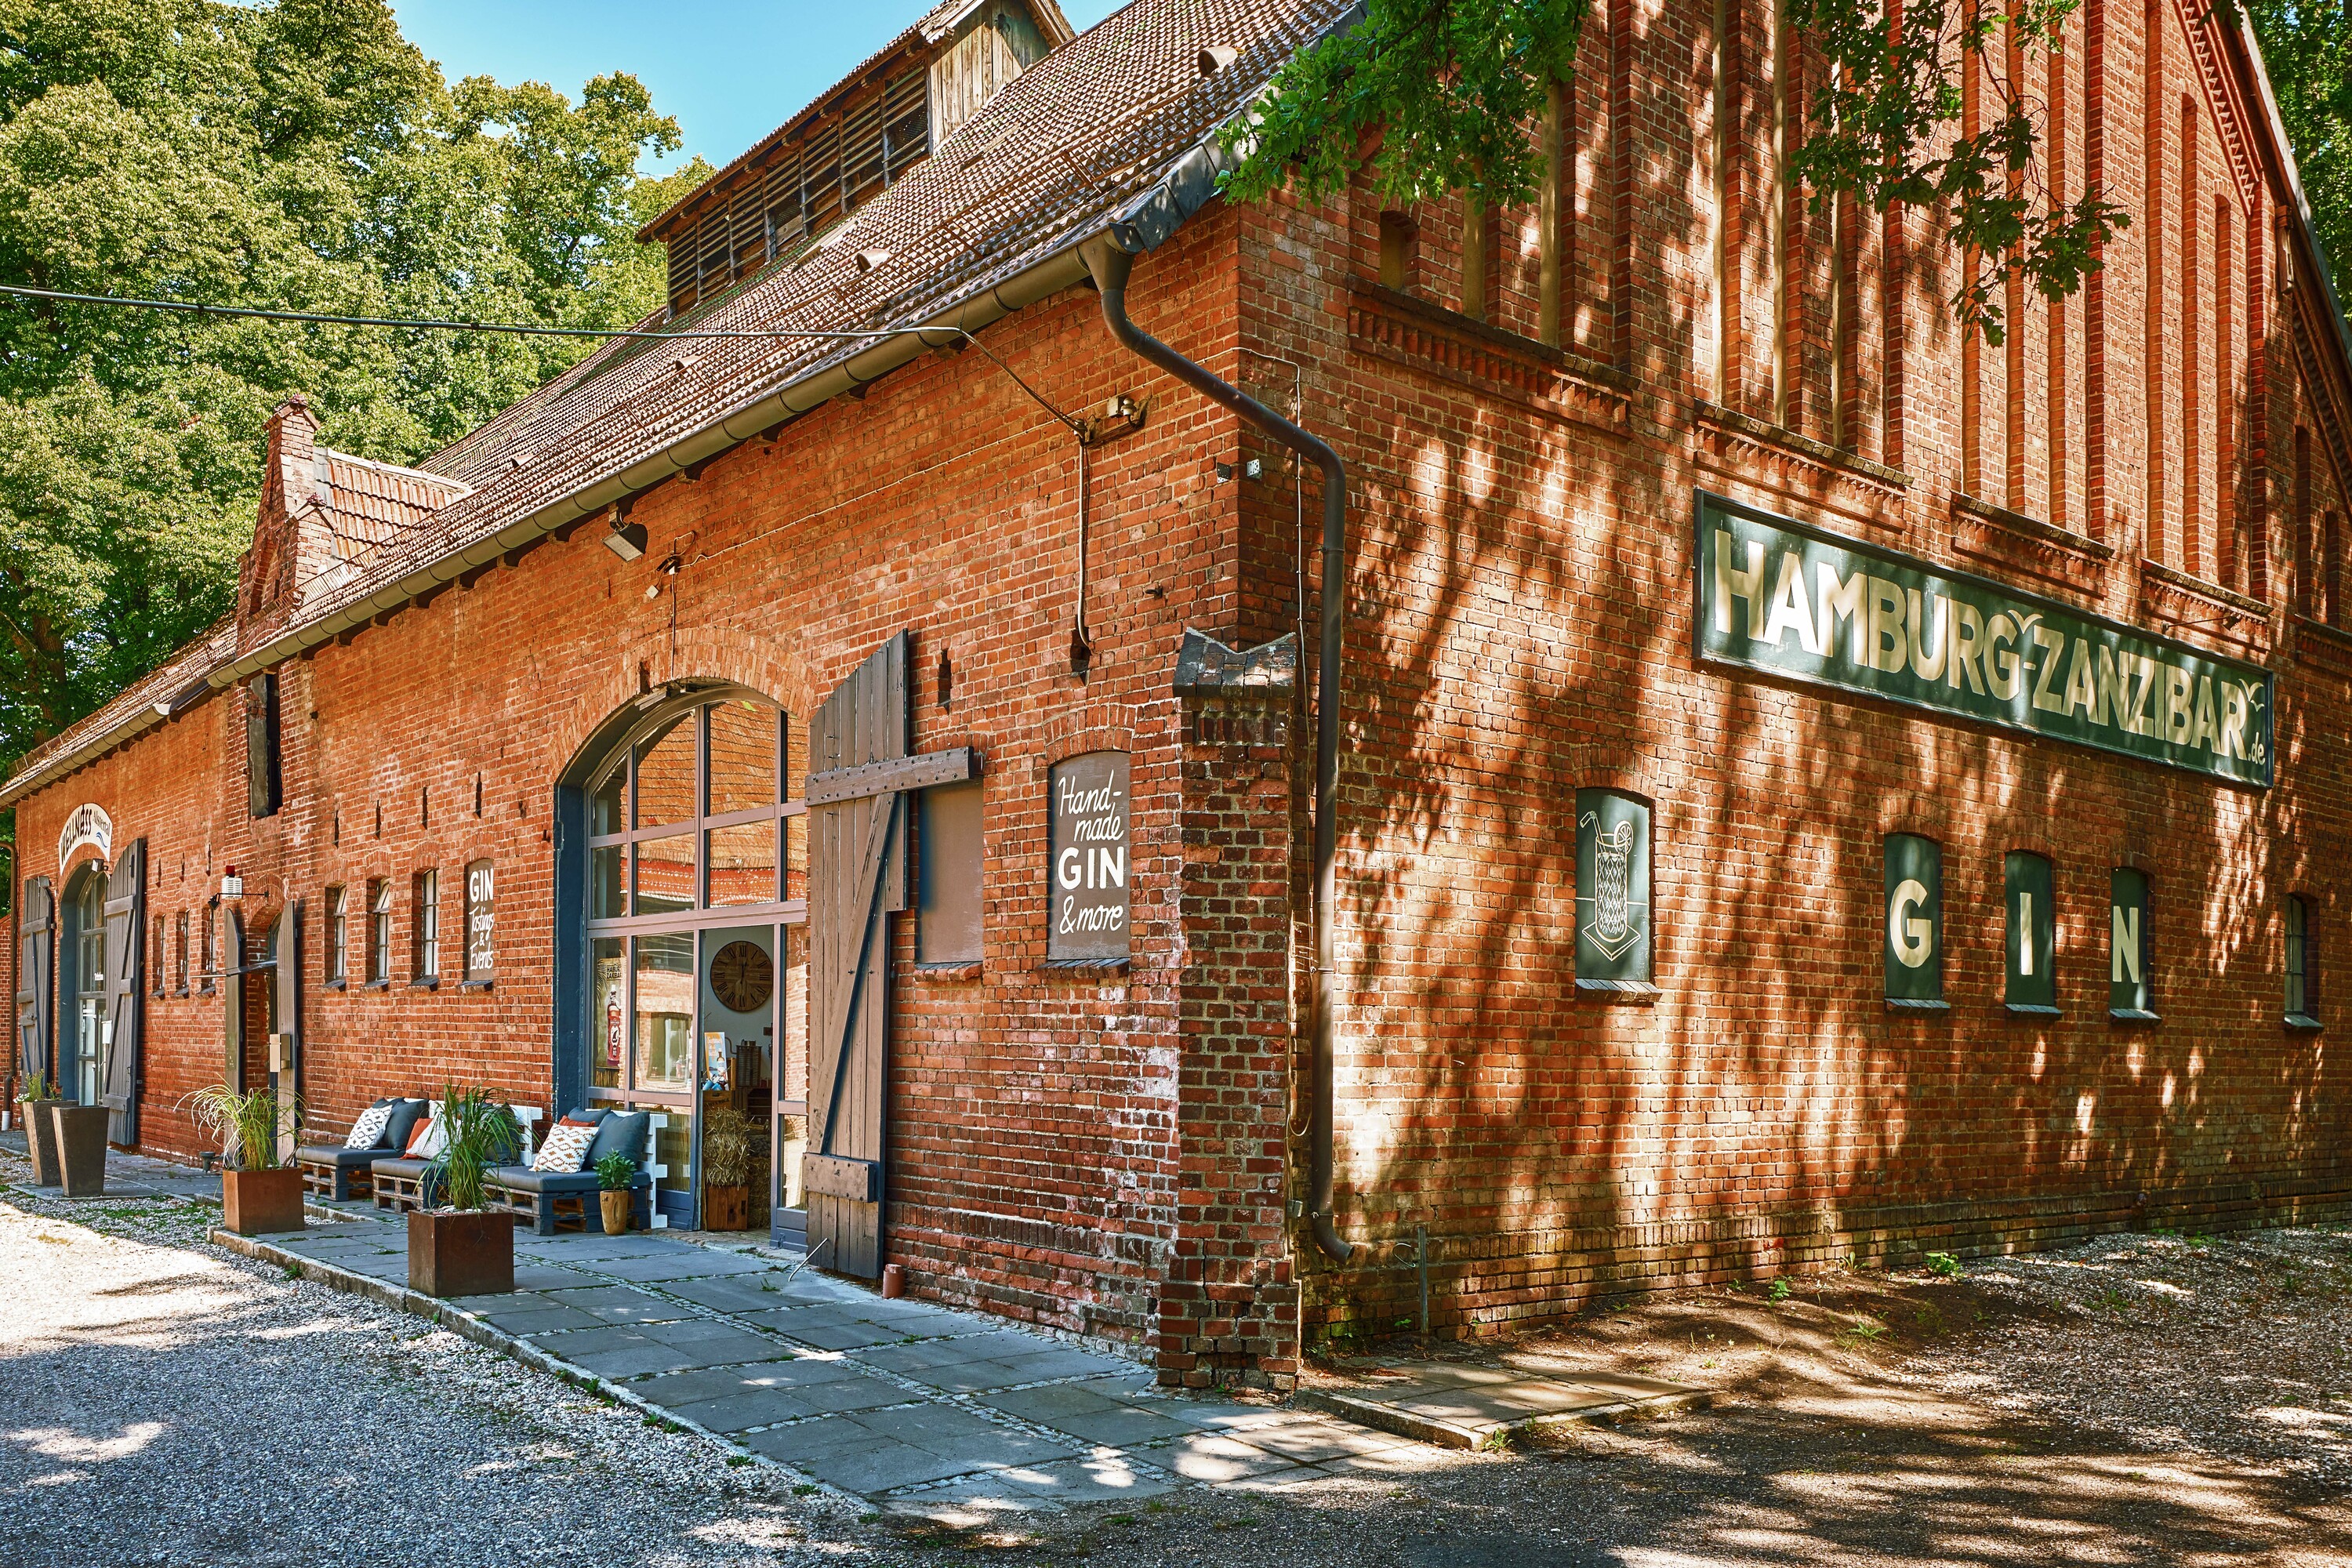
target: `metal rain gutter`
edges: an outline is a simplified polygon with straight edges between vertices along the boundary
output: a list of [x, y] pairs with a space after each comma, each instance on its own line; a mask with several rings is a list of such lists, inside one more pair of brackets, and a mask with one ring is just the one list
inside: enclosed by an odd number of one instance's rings
[[1320, 468], [1323, 477], [1322, 565], [1313, 818], [1315, 991], [1311, 1025], [1309, 1115], [1309, 1225], [1318, 1247], [1336, 1263], [1346, 1263], [1353, 1249], [1334, 1227], [1334, 1095], [1336, 785], [1347, 560], [1345, 537], [1346, 475], [1343, 461], [1331, 447], [1135, 325], [1127, 314], [1125, 294], [1133, 259], [1117, 229], [1081, 247], [1100, 294], [1105, 321], [1116, 341]]
[[1076, 245], [1084, 231], [1055, 252], [1009, 278], [824, 370], [809, 374], [730, 412], [663, 449], [438, 559], [208, 672], [203, 679], [152, 707], [140, 710], [0, 788], [0, 808], [84, 764], [190, 706], [195, 699], [300, 655], [521, 547], [606, 509], [883, 376], [942, 344], [929, 335], [978, 330], [1088, 278]]

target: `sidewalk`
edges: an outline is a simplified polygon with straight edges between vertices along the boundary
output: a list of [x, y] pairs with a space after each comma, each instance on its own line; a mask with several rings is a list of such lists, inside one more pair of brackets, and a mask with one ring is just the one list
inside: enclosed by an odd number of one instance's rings
[[[1405, 1474], [1442, 1458], [1431, 1447], [1306, 1411], [1168, 1394], [1145, 1368], [986, 1316], [898, 1300], [755, 1253], [653, 1233], [538, 1237], [516, 1234], [516, 1293], [443, 1302], [445, 1322], [572, 1376], [599, 1381], [633, 1403], [883, 1507], [961, 1522], [1078, 1502], [1146, 1500], [1187, 1484], [1280, 1491], [1343, 1476]], [[255, 1256], [302, 1266], [309, 1276], [432, 1311], [426, 1299], [406, 1296], [405, 1228], [365, 1205], [333, 1205], [347, 1223], [315, 1223], [303, 1234], [227, 1241]]]

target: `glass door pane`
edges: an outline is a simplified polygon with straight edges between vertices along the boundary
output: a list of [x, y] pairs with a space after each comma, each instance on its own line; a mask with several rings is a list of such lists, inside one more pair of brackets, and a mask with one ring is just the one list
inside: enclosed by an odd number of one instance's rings
[[693, 1089], [694, 939], [691, 933], [665, 933], [635, 938], [635, 973], [633, 1087], [642, 1090], [684, 1094]]
[[595, 1089], [618, 1091], [622, 1086], [622, 1068], [627, 1027], [624, 942], [618, 938], [600, 938], [592, 940], [591, 1086]]
[[781, 1240], [806, 1237], [805, 1199], [802, 1181], [802, 1160], [808, 1149], [808, 1059], [807, 1015], [809, 963], [805, 925], [793, 924], [780, 929], [782, 957], [777, 984], [778, 1026], [774, 1082], [776, 1149], [774, 1173], [777, 1205], [772, 1230]]
[[635, 753], [636, 786], [635, 826], [641, 828], [690, 822], [695, 815], [695, 750], [696, 715], [691, 711], [639, 743]]

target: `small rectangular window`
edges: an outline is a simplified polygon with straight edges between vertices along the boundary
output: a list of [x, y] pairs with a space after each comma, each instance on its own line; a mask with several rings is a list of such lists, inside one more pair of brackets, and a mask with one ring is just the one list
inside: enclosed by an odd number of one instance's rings
[[200, 992], [207, 995], [215, 992], [219, 967], [217, 934], [218, 924], [216, 905], [208, 903], [203, 910], [200, 957]]
[[2288, 898], [2286, 909], [2285, 973], [2285, 1023], [2293, 1028], [2315, 1029], [2320, 1026], [2316, 1015], [2318, 1001], [2318, 978], [2317, 946], [2306, 900], [2298, 895]]
[[185, 996], [190, 993], [190, 916], [184, 910], [177, 915], [175, 921], [174, 949], [174, 991], [177, 995]]
[[465, 902], [464, 980], [470, 984], [487, 984], [492, 977], [495, 944], [495, 892], [492, 863], [488, 858], [473, 861], [466, 868]]
[[348, 981], [348, 921], [346, 888], [341, 885], [329, 887], [326, 893], [327, 928], [325, 948], [325, 979], [329, 984], [342, 984]]
[[1944, 1011], [1941, 915], [1940, 847], [1936, 841], [1912, 834], [1892, 834], [1885, 839], [1883, 921], [1885, 992], [1891, 1009]]
[[917, 927], [917, 955], [919, 963], [956, 964], [980, 962], [982, 955], [982, 784], [977, 782], [924, 789], [918, 795], [919, 913]]
[[246, 694], [247, 762], [249, 816], [257, 819], [275, 815], [282, 803], [279, 733], [279, 700], [278, 678], [274, 672], [264, 672], [248, 684]]
[[412, 977], [416, 982], [436, 981], [440, 973], [439, 921], [437, 872], [429, 869], [416, 873], [413, 880], [414, 937]]
[[2153, 954], [2147, 875], [2134, 868], [2118, 867], [2111, 872], [2110, 930], [2110, 1017], [2122, 1021], [2154, 1022], [2158, 1016], [2153, 1008]]
[[2005, 1003], [2010, 1013], [2054, 1016], [2058, 1012], [2053, 969], [2054, 951], [2053, 876], [2050, 859], [2032, 852], [2011, 852], [2005, 858], [2005, 892], [2008, 916], [2005, 946]]
[[152, 919], [151, 990], [153, 996], [162, 997], [167, 994], [168, 975], [165, 942], [165, 919], [159, 914]]
[[369, 882], [369, 932], [368, 969], [370, 984], [388, 984], [392, 928], [392, 887], [389, 879], [378, 879]]

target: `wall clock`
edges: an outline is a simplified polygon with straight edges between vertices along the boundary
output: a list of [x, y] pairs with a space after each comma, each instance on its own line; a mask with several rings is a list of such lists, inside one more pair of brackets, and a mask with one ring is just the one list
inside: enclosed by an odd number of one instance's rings
[[713, 993], [725, 1007], [739, 1014], [755, 1013], [767, 1005], [772, 993], [773, 969], [770, 955], [755, 943], [744, 941], [730, 942], [720, 949], [711, 963], [710, 983]]

